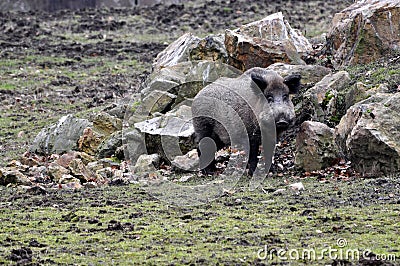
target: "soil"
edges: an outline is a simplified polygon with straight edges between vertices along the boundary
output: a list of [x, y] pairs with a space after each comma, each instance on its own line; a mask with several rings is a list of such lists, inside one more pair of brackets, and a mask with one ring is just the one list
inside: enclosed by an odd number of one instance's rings
[[[124, 265], [142, 264], [197, 265], [222, 264], [226, 265], [301, 264], [317, 264], [315, 260], [287, 260], [275, 255], [272, 262], [257, 257], [257, 251], [266, 247], [272, 249], [315, 248], [318, 252], [327, 247], [338, 248], [337, 240], [342, 238], [348, 241], [347, 248], [370, 252], [360, 259], [323, 257], [317, 263], [337, 265], [397, 265], [393, 260], [379, 260], [376, 256], [395, 254], [399, 260], [398, 240], [400, 207], [399, 180], [388, 176], [368, 181], [351, 175], [347, 178], [337, 179], [326, 173], [311, 173], [301, 177], [278, 171], [257, 190], [252, 192], [241, 186], [235, 191], [230, 191], [212, 203], [198, 207], [176, 208], [152, 198], [137, 185], [114, 185], [92, 189], [47, 191], [38, 186], [29, 188], [0, 188], [0, 263], [34, 265], [50, 264], [81, 265], [113, 264]], [[74, 11], [13, 13], [0, 13], [0, 111], [0, 164], [4, 164], [24, 153], [40, 129], [69, 113], [90, 113], [139, 91], [142, 83], [151, 71], [151, 60], [171, 42], [189, 30], [199, 36], [218, 33], [256, 20], [281, 10], [292, 27], [300, 30], [311, 39], [327, 31], [334, 13], [349, 5], [353, 1], [285, 0], [267, 1], [221, 0], [215, 1], [188, 1], [180, 5], [160, 5], [127, 9], [87, 9]], [[293, 165], [288, 146], [294, 136], [289, 134], [277, 151], [277, 162], [289, 167]], [[306, 190], [291, 190], [287, 185], [301, 181]]]

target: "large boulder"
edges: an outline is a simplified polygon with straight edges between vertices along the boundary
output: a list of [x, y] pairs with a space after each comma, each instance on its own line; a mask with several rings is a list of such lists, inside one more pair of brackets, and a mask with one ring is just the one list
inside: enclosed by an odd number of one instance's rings
[[400, 93], [392, 94], [377, 93], [377, 94], [364, 101], [360, 102], [349, 108], [346, 114], [341, 120], [335, 132], [335, 140], [340, 148], [342, 153], [351, 160], [355, 168], [361, 173], [367, 176], [371, 176], [388, 175], [398, 173], [400, 169], [400, 104]]
[[336, 14], [333, 20], [333, 25], [327, 37], [328, 48], [332, 51], [335, 66], [352, 65], [372, 62], [392, 51], [400, 51], [400, 0], [365, 0], [363, 1], [358, 1], [349, 7]]
[[306, 64], [300, 57], [304, 54], [311, 51], [312, 47], [310, 43], [299, 31], [292, 29], [288, 22], [284, 18], [281, 12], [278, 12], [258, 21], [244, 25], [237, 29], [233, 30], [226, 30], [225, 35], [225, 45], [229, 58], [229, 63], [233, 66], [243, 71], [247, 70], [253, 67], [267, 67], [272, 64], [278, 62], [282, 62], [294, 64]]
[[[161, 155], [161, 158], [169, 162], [170, 162], [176, 157], [186, 153], [194, 148], [194, 130], [192, 122], [191, 107], [183, 105], [178, 108], [163, 115], [159, 116], [140, 122], [134, 124], [135, 128], [144, 136], [146, 149], [148, 154], [155, 153]], [[127, 149], [128, 154], [131, 151]], [[132, 158], [129, 154], [128, 158]], [[127, 145], [130, 145], [128, 140]], [[135, 147], [141, 145], [134, 145]]]
[[186, 33], [169, 45], [168, 47], [158, 54], [153, 64], [154, 69], [159, 69], [176, 65], [183, 62], [201, 60], [216, 61], [220, 61], [227, 64], [228, 58], [224, 43], [224, 35], [211, 35], [202, 39], [190, 33]]
[[334, 139], [334, 130], [323, 123], [311, 121], [306, 121], [300, 126], [300, 131], [297, 136], [296, 141], [295, 164], [305, 170], [310, 171], [320, 170], [330, 166], [337, 161], [338, 155], [338, 151]]
[[41, 131], [36, 137], [33, 143], [30, 148], [30, 152], [47, 155], [48, 154], [59, 154], [73, 150], [77, 149], [78, 141], [82, 135], [85, 128], [92, 126], [92, 123], [86, 119], [82, 119], [76, 118], [72, 115], [67, 115], [59, 119], [57, 123], [41, 130]]

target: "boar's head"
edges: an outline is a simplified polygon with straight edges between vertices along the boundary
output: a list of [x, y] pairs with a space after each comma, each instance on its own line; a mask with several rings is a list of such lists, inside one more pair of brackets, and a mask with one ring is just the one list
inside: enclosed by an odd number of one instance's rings
[[262, 92], [268, 102], [274, 116], [276, 128], [276, 132], [278, 136], [292, 125], [294, 121], [295, 115], [294, 107], [289, 95], [290, 94], [294, 94], [298, 92], [301, 86], [300, 82], [301, 76], [298, 74], [292, 74], [283, 78], [275, 72], [259, 68], [253, 68], [246, 72]]

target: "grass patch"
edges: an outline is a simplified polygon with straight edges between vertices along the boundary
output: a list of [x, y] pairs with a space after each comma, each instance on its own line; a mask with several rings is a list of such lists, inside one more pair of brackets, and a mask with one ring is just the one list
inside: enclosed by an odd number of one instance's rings
[[[52, 262], [59, 264], [155, 264], [164, 263], [187, 264], [224, 264], [293, 263], [300, 265], [313, 263], [330, 264], [335, 260], [324, 250], [328, 248], [361, 253], [365, 251], [376, 254], [391, 254], [399, 258], [400, 254], [397, 244], [399, 225], [400, 206], [394, 198], [381, 201], [369, 193], [379, 181], [355, 180], [348, 182], [319, 183], [314, 179], [301, 180], [307, 189], [299, 194], [288, 189], [278, 194], [266, 194], [260, 190], [251, 192], [240, 186], [234, 194], [224, 196], [204, 206], [176, 208], [152, 198], [142, 191], [138, 185], [111, 187], [74, 192], [64, 191], [52, 192], [44, 196], [34, 195], [27, 197], [3, 188], [0, 215], [3, 231], [0, 235], [0, 263], [10, 263], [6, 256], [15, 248], [28, 247], [33, 251], [32, 263]], [[311, 250], [321, 257], [312, 260], [291, 257], [306, 250]], [[271, 178], [263, 187], [286, 187], [281, 180]], [[390, 186], [383, 186], [379, 196], [385, 198], [394, 191], [385, 190]], [[8, 206], [6, 197], [11, 192], [14, 196], [13, 204]], [[352, 201], [355, 188], [362, 201]], [[286, 258], [274, 252], [279, 250], [286, 251]], [[32, 246], [32, 240], [39, 242], [43, 247]], [[346, 240], [346, 246], [340, 246], [340, 239]], [[358, 259], [350, 257], [349, 262], [357, 263]], [[393, 190], [400, 185], [396, 181]], [[264, 249], [268, 253], [259, 253]]]

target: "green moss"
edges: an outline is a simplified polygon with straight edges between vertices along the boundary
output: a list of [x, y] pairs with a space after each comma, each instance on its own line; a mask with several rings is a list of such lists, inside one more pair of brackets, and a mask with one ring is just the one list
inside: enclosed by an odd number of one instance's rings
[[323, 109], [327, 109], [326, 108], [330, 101], [334, 96], [334, 95], [331, 91], [327, 91], [321, 105], [322, 105]]

